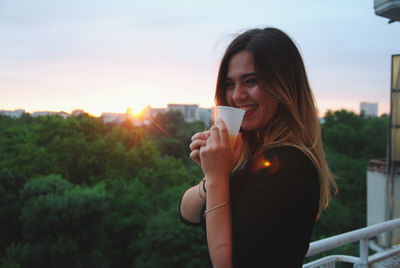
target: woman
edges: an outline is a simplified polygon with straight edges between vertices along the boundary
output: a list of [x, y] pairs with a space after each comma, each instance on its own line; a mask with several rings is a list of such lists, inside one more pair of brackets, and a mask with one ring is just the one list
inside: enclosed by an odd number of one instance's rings
[[336, 186], [325, 160], [316, 108], [301, 56], [293, 41], [283, 32], [274, 28], [249, 30], [236, 37], [228, 47], [222, 59], [218, 75], [215, 98], [216, 104], [236, 107], [246, 111], [241, 127], [241, 131], [235, 145], [231, 147], [226, 127], [221, 120], [208, 131], [197, 133], [192, 137], [190, 157], [202, 167], [205, 177], [200, 183], [185, 192], [180, 203], [180, 214], [183, 221], [188, 224], [201, 224], [206, 232], [210, 261], [214, 267], [301, 267], [308, 248], [315, 222], [323, 209], [328, 204], [331, 186]]

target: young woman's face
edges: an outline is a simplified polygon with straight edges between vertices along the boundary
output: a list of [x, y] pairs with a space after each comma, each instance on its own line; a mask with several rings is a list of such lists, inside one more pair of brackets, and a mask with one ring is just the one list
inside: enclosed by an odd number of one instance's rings
[[247, 131], [258, 130], [266, 126], [274, 115], [277, 109], [277, 101], [269, 94], [261, 90], [260, 85], [258, 84], [254, 70], [253, 56], [247, 51], [241, 51], [233, 56], [229, 62], [227, 76], [225, 83], [227, 101], [230, 106], [246, 110], [242, 124], [242, 128]]

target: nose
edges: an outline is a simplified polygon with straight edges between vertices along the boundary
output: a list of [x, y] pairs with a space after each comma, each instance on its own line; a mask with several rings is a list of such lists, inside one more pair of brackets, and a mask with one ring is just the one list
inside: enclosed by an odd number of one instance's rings
[[232, 97], [234, 101], [235, 102], [239, 102], [247, 99], [248, 95], [248, 94], [245, 87], [243, 85], [239, 84], [237, 84], [234, 89]]

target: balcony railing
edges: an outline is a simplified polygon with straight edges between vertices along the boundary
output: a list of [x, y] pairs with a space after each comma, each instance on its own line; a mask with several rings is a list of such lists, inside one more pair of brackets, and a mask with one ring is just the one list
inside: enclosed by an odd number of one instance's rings
[[369, 239], [377, 236], [378, 234], [392, 230], [400, 227], [400, 218], [391, 220], [363, 228], [338, 235], [317, 241], [310, 243], [310, 247], [306, 256], [309, 257], [341, 246], [359, 241], [360, 245], [360, 252], [358, 257], [354, 256], [340, 255], [332, 255], [321, 258], [303, 265], [303, 268], [313, 268], [317, 267], [334, 268], [336, 262], [354, 263], [354, 267], [363, 268], [371, 267], [369, 265], [391, 258], [395, 255], [400, 254], [400, 247], [394, 247], [374, 254], [369, 257], [368, 248]]

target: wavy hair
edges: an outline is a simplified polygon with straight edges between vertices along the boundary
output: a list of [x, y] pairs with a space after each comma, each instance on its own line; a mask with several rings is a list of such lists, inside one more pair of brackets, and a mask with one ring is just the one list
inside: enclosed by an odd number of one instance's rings
[[314, 98], [310, 87], [302, 58], [299, 51], [294, 43], [287, 34], [276, 28], [266, 28], [262, 29], [251, 29], [237, 36], [228, 47], [221, 61], [217, 81], [215, 99], [216, 105], [227, 105], [225, 84], [230, 60], [234, 55], [242, 51], [249, 51], [253, 57], [255, 73], [261, 90], [267, 92], [278, 101], [278, 105], [276, 113], [265, 128], [256, 132], [250, 132], [242, 131], [244, 143], [244, 149], [237, 168], [241, 168], [251, 157], [257, 149], [265, 149], [287, 145], [293, 146], [304, 152], [313, 162], [319, 174], [320, 186], [320, 197], [318, 218], [324, 208], [328, 206], [332, 190], [337, 191], [337, 187], [333, 176], [326, 163], [321, 136], [321, 130]]

